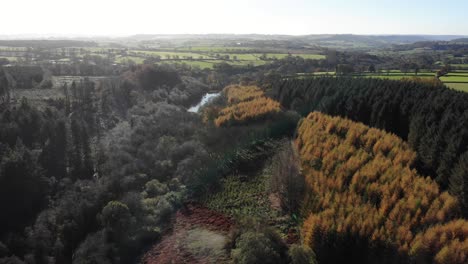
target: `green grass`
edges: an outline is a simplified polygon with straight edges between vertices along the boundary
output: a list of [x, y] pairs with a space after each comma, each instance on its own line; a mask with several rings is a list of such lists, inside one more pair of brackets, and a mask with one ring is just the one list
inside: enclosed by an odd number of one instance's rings
[[452, 75], [453, 76], [448, 75], [450, 76], [444, 76], [440, 77], [440, 80], [444, 82], [468, 82], [468, 76]]
[[404, 78], [418, 77], [421, 78], [434, 78], [434, 76], [429, 76], [423, 75], [425, 76], [417, 75], [419, 76], [411, 75], [364, 75], [361, 77], [372, 78], [377, 78], [395, 80], [400, 80]]
[[13, 61], [17, 61], [18, 57], [0, 57], [0, 58], [4, 58], [7, 59], [12, 62]]
[[468, 68], [468, 64], [451, 64], [452, 67], [459, 67]]
[[211, 61], [193, 60], [183, 60], [179, 61], [162, 61], [157, 64], [161, 64], [167, 63], [174, 64], [185, 64], [194, 67], [199, 67], [202, 69], [212, 69], [216, 61]]
[[202, 54], [190, 52], [186, 52], [162, 51], [151, 51], [135, 50], [129, 51], [134, 53], [139, 54], [150, 56], [160, 56], [163, 60], [168, 58], [168, 57], [173, 60], [174, 56], [178, 56], [181, 60], [187, 57], [191, 57], [194, 59], [201, 59], [199, 58], [205, 59], [209, 59], [212, 57]]
[[460, 72], [451, 72], [448, 74], [444, 76], [450, 76], [448, 77], [453, 76], [467, 76], [468, 78], [468, 72], [464, 71], [466, 72], [458, 71]]
[[[237, 56], [237, 59], [242, 60], [261, 60], [260, 57], [264, 54], [260, 53], [223, 53], [219, 55], [229, 55], [232, 60], [233, 56]], [[305, 59], [317, 59], [315, 60], [325, 59], [325, 55], [315, 54], [291, 54], [291, 56], [295, 56], [304, 58]], [[289, 54], [285, 53], [265, 53], [267, 59], [283, 59], [289, 56]]]
[[194, 46], [189, 49], [187, 48], [182, 48], [185, 50], [199, 51], [208, 52], [219, 52], [238, 51], [248, 51], [253, 49], [249, 47], [225, 46]]
[[234, 58], [235, 55], [237, 58], [237, 60], [247, 60], [251, 61], [260, 60], [259, 58], [261, 55], [262, 54], [249, 53], [243, 54], [245, 53], [220, 53], [221, 57], [222, 56], [230, 55], [229, 56], [231, 60]]
[[157, 63], [160, 64], [166, 63], [173, 64], [185, 64], [194, 67], [194, 66], [199, 67], [202, 69], [213, 69], [214, 65], [217, 64], [223, 63], [227, 63], [233, 66], [249, 66], [247, 65], [256, 66], [262, 65], [266, 63], [268, 63], [267, 62], [259, 60], [260, 61], [234, 61], [212, 60], [186, 60], [174, 61], [168, 60], [164, 60]]
[[[266, 173], [261, 173], [260, 175], [252, 176], [231, 175], [223, 179], [221, 190], [208, 196], [204, 203], [209, 208], [223, 213], [232, 217], [245, 217], [245, 216], [265, 218], [272, 218], [277, 216], [277, 212], [270, 208], [270, 202], [268, 197], [267, 184], [269, 177]], [[241, 177], [248, 177], [245, 181], [241, 180]]]
[[[291, 54], [291, 56], [295, 56], [304, 58], [305, 59], [313, 59], [318, 60], [325, 59], [325, 55], [317, 54]], [[279, 54], [271, 53], [267, 53], [267, 58], [274, 58], [281, 59], [285, 58], [289, 56], [290, 55], [285, 53]], [[260, 57], [263, 54], [259, 54]]]
[[455, 90], [466, 92], [468, 92], [468, 83], [446, 83], [445, 85], [450, 88], [454, 89]]

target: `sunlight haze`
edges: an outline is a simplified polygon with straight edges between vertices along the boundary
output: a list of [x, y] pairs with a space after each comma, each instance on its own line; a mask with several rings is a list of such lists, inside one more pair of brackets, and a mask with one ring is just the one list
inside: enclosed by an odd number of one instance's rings
[[206, 0], [194, 1], [184, 0], [162, 1], [135, 0], [131, 1], [121, 0], [84, 0], [80, 1], [60, 0], [17, 0], [2, 2], [2, 21], [7, 22], [8, 26], [3, 25], [0, 29], [0, 35], [42, 34], [51, 35], [117, 35], [148, 34], [207, 34], [211, 33], [248, 34], [283, 34], [294, 35], [317, 34], [451, 34], [468, 35], [468, 24], [458, 23], [465, 19], [465, 12], [468, 8], [468, 2], [451, 0], [442, 2], [431, 0], [422, 1], [418, 0], [410, 2], [399, 0], [370, 1], [366, 0], [354, 1], [314, 1], [296, 0], [284, 1], [250, 0], [226, 1]]

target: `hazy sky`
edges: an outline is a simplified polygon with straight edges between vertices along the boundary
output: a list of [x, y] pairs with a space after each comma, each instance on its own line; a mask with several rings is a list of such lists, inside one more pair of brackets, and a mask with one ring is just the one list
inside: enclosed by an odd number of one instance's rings
[[331, 33], [376, 34], [453, 34], [468, 35], [468, 0], [298, 0], [153, 0], [3, 0], [0, 4], [1, 18], [0, 34], [73, 34], [96, 35], [120, 35], [161, 33], [166, 34], [233, 33], [290, 34], [294, 35]]

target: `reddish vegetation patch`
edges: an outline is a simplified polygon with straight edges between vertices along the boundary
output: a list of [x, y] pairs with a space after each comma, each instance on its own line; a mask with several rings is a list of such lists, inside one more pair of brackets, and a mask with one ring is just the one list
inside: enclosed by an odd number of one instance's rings
[[174, 227], [172, 232], [166, 236], [143, 256], [142, 263], [149, 264], [190, 263], [199, 264], [212, 262], [204, 258], [195, 256], [184, 247], [183, 243], [187, 236], [187, 232], [196, 228], [202, 228], [226, 234], [230, 231], [233, 226], [233, 222], [229, 217], [196, 204], [188, 204], [187, 206], [176, 213]]

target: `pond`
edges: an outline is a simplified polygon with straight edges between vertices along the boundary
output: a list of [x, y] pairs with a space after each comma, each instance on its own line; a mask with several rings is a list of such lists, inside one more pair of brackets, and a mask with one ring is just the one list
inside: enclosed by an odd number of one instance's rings
[[208, 93], [203, 96], [201, 100], [197, 105], [193, 106], [188, 109], [189, 112], [197, 113], [202, 106], [203, 106], [217, 97], [220, 96], [221, 92], [216, 92], [218, 93]]

